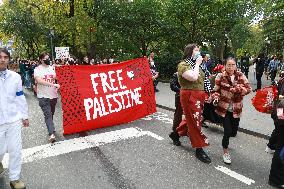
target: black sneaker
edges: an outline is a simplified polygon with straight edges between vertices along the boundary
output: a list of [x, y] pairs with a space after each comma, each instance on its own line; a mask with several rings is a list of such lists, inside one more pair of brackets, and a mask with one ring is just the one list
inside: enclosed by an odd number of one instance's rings
[[204, 151], [202, 148], [197, 148], [196, 151], [196, 157], [201, 161], [204, 163], [210, 164], [211, 163], [211, 159], [209, 157]]
[[173, 132], [169, 134], [169, 137], [173, 140], [173, 144], [177, 146], [181, 146], [181, 142], [179, 140], [180, 137], [179, 136], [176, 132]]
[[278, 185], [271, 181], [269, 181], [268, 184], [273, 187], [281, 189], [284, 188], [284, 184], [282, 185]]

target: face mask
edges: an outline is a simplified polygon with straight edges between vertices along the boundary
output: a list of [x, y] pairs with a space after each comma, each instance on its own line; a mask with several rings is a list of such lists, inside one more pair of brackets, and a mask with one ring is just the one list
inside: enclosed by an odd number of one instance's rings
[[199, 58], [199, 56], [201, 56], [200, 52], [198, 52], [194, 55], [193, 60], [195, 60]]
[[50, 65], [51, 62], [50, 59], [46, 59], [48, 60], [44, 60], [44, 62], [46, 65]]

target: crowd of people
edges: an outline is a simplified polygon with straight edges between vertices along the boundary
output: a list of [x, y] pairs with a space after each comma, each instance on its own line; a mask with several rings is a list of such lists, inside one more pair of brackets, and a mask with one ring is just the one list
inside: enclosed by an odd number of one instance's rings
[[[214, 64], [209, 55], [200, 53], [200, 47], [196, 44], [190, 44], [185, 47], [183, 58], [179, 63], [176, 71], [170, 84], [172, 90], [176, 92], [175, 99], [176, 111], [175, 109], [172, 131], [169, 135], [174, 145], [178, 146], [182, 145], [179, 139], [183, 136], [189, 137], [190, 145], [194, 148], [197, 159], [205, 163], [211, 163], [211, 159], [204, 149], [210, 145], [207, 136], [203, 133], [201, 128], [204, 124], [205, 120], [221, 124], [224, 129], [223, 138], [219, 140], [223, 150], [222, 156], [224, 163], [231, 164], [232, 160], [229, 151], [229, 143], [231, 137], [236, 137], [238, 131], [243, 105], [243, 98], [253, 90], [247, 78], [248, 74], [249, 59], [246, 55], [239, 61], [231, 57], [227, 58], [223, 64]], [[58, 97], [58, 90], [60, 86], [56, 81], [56, 75], [54, 66], [67, 65], [78, 65], [78, 61], [71, 58], [52, 61], [47, 53], [42, 53], [37, 61], [31, 61], [23, 60], [13, 64], [9, 64], [10, 56], [9, 52], [5, 49], [0, 49], [0, 89], [2, 93], [0, 96], [0, 109], [2, 113], [0, 115], [0, 143], [5, 145], [0, 145], [0, 174], [5, 171], [1, 162], [4, 156], [5, 152], [9, 152], [9, 174], [11, 187], [19, 189], [25, 188], [25, 184], [20, 180], [21, 166], [21, 125], [29, 126], [27, 103], [24, 94], [22, 85], [27, 89], [32, 88], [36, 85], [36, 93], [39, 105], [44, 115], [45, 123], [49, 137], [49, 143], [56, 141], [53, 118]], [[275, 106], [272, 116], [275, 125], [275, 129], [267, 146], [270, 153], [274, 153], [269, 179], [269, 184], [280, 188], [284, 188], [284, 119], [279, 119], [279, 109], [284, 108], [284, 77], [277, 83], [275, 81], [275, 76], [280, 66], [280, 64], [274, 56], [267, 65], [263, 54], [261, 54], [253, 60], [256, 67], [257, 90], [261, 89], [261, 84], [262, 74], [267, 70], [270, 74], [272, 83], [278, 86], [279, 95], [275, 102]], [[151, 51], [148, 59], [153, 81], [154, 91], [159, 92], [157, 88], [159, 73], [155, 64], [154, 58], [155, 52]], [[113, 58], [98, 61], [90, 60], [86, 56], [81, 63], [83, 65], [110, 64], [115, 62]]]
[[[181, 146], [180, 137], [188, 135], [191, 146], [196, 149], [196, 157], [202, 162], [207, 163], [211, 163], [211, 159], [203, 148], [210, 146], [208, 139], [202, 131], [201, 128], [205, 120], [221, 124], [224, 130], [223, 137], [221, 141], [223, 152], [222, 156], [225, 164], [231, 164], [232, 160], [229, 151], [229, 141], [230, 137], [236, 137], [239, 126], [243, 104], [243, 97], [253, 91], [248, 80], [249, 64], [249, 58], [246, 54], [239, 62], [234, 58], [230, 57], [225, 60], [224, 65], [217, 65], [213, 68], [207, 67], [206, 60], [200, 53], [200, 50], [197, 44], [190, 44], [185, 47], [183, 59], [178, 65], [177, 70], [170, 84], [172, 90], [176, 92], [175, 99], [175, 109], [172, 132], [168, 135], [172, 140], [174, 145]], [[275, 100], [273, 110], [272, 117], [275, 127], [265, 151], [270, 153], [274, 153], [269, 178], [269, 185], [279, 188], [284, 188], [284, 116], [283, 112], [284, 104], [284, 73], [278, 83], [278, 96]], [[258, 82], [255, 91], [261, 89], [261, 83], [262, 75], [266, 67], [271, 79], [272, 84], [275, 85], [275, 78], [280, 64], [275, 56], [265, 62], [263, 53], [261, 54], [253, 61], [256, 66], [256, 77]], [[209, 70], [216, 73], [210, 75]]]

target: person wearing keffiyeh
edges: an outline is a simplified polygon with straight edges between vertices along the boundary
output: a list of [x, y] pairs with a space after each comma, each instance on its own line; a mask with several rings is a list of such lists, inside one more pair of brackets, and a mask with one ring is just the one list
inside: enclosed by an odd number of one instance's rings
[[208, 138], [202, 133], [201, 128], [202, 115], [206, 93], [211, 92], [211, 87], [209, 79], [209, 73], [206, 67], [203, 63], [203, 59], [200, 55], [199, 48], [196, 44], [188, 44], [185, 48], [183, 59], [178, 66], [178, 80], [181, 87], [180, 94], [180, 100], [184, 114], [186, 119], [181, 122], [178, 128], [169, 135], [175, 145], [178, 144], [180, 145], [179, 140], [179, 136], [188, 136], [190, 140], [192, 147], [196, 149], [196, 157], [201, 161], [205, 163], [211, 163], [211, 159], [209, 157], [203, 149], [204, 147], [209, 146]]

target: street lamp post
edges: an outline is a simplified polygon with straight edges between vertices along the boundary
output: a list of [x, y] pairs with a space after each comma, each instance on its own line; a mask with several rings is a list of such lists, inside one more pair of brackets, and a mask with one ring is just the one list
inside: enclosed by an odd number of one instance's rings
[[269, 53], [269, 49], [270, 41], [268, 37], [267, 37], [265, 40], [267, 46], [266, 51], [267, 57]]
[[52, 62], [54, 59], [53, 43], [54, 31], [54, 29], [50, 29], [50, 40], [51, 46], [51, 50]]
[[92, 40], [92, 34], [94, 31], [95, 30], [94, 27], [89, 27], [89, 45], [90, 43], [89, 48], [89, 58], [92, 59], [94, 55], [93, 53]]

